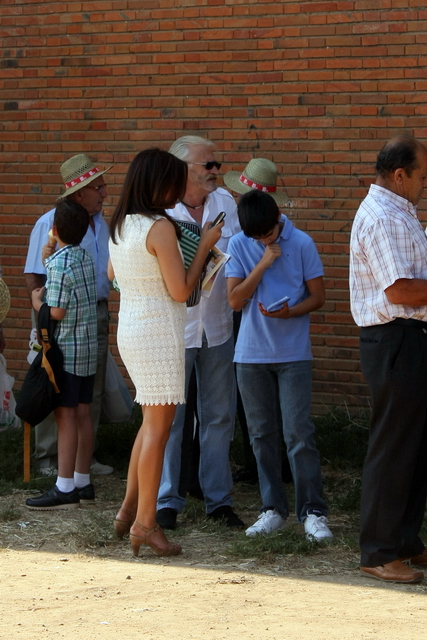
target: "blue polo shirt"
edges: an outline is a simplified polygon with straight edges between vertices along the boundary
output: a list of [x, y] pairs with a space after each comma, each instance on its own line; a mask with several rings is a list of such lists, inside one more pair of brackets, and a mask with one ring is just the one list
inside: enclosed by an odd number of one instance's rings
[[[234, 361], [240, 363], [275, 363], [299, 361], [312, 359], [309, 331], [309, 314], [289, 319], [270, 318], [262, 315], [258, 308], [258, 302], [262, 302], [265, 307], [284, 296], [289, 296], [289, 307], [296, 305], [308, 296], [306, 281], [322, 276], [324, 272], [315, 244], [307, 234], [295, 228], [292, 223], [286, 216], [282, 215], [283, 228], [277, 240], [283, 252], [266, 271], [253, 295], [253, 301], [247, 303], [242, 312], [242, 319], [235, 350]], [[246, 236], [241, 232], [229, 240], [228, 253], [232, 256], [226, 265], [226, 277], [231, 277], [245, 279], [259, 262], [265, 250], [264, 243]]]

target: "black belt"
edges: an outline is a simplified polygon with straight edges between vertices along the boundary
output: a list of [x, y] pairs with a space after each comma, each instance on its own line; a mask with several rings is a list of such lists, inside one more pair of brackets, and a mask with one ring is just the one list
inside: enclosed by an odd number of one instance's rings
[[398, 325], [411, 326], [422, 329], [427, 329], [427, 322], [415, 319], [409, 318], [410, 319], [400, 318], [396, 318], [396, 319], [386, 324], [394, 324]]

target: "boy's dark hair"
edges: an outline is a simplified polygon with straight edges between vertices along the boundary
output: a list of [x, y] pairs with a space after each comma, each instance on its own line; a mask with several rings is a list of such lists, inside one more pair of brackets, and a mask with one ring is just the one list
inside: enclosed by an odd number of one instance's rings
[[59, 202], [55, 210], [54, 219], [54, 224], [56, 227], [58, 235], [61, 241], [67, 244], [74, 245], [79, 245], [86, 233], [88, 228], [90, 218], [88, 212], [83, 206], [71, 199], [66, 198]]
[[269, 234], [277, 224], [280, 216], [280, 212], [277, 204], [273, 198], [268, 193], [253, 189], [240, 197], [237, 208], [240, 225], [245, 235], [249, 237], [255, 237], [260, 238]]

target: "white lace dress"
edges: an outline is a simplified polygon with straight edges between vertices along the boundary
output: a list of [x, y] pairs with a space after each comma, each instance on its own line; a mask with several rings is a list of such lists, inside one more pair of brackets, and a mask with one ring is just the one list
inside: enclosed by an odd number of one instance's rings
[[110, 238], [109, 248], [111, 260], [120, 292], [120, 306], [117, 339], [120, 354], [136, 389], [136, 402], [149, 405], [184, 403], [185, 399], [184, 390], [185, 362], [184, 328], [186, 316], [186, 305], [173, 300], [167, 290], [162, 276], [157, 258], [147, 251], [146, 240], [148, 233], [155, 221], [142, 215], [128, 215], [122, 227], [121, 236], [115, 245]]

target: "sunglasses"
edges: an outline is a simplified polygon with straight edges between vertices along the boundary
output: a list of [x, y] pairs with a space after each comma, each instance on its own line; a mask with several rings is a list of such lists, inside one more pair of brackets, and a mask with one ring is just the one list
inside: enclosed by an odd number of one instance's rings
[[214, 167], [215, 167], [219, 170], [221, 168], [222, 164], [216, 161], [211, 161], [204, 163], [197, 162], [187, 163], [190, 164], [195, 164], [204, 166], [204, 168], [208, 171], [209, 171]]
[[90, 185], [90, 184], [85, 187], [96, 191], [99, 193], [104, 191], [105, 192], [107, 188], [107, 186], [108, 185], [104, 184], [98, 186]]

